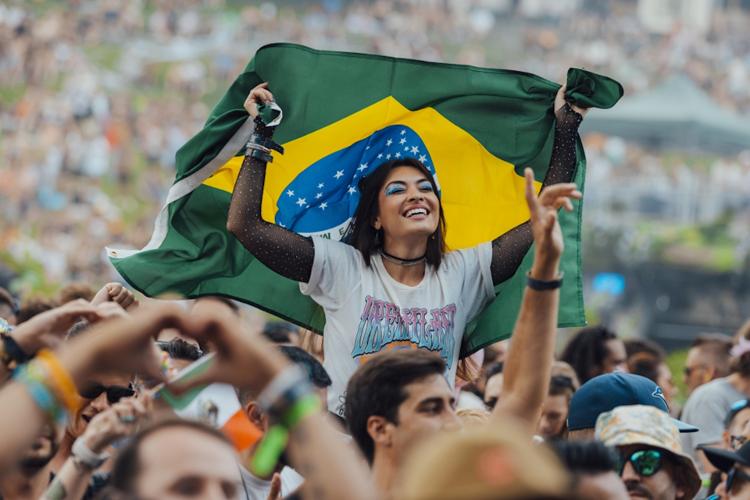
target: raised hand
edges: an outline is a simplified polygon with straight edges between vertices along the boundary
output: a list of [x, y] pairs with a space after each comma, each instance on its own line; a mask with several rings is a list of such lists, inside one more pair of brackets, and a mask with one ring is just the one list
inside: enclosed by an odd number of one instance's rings
[[108, 302], [113, 302], [117, 304], [121, 307], [126, 310], [132, 306], [137, 306], [138, 304], [132, 291], [131, 291], [119, 283], [113, 282], [106, 284], [100, 289], [92, 300], [91, 303], [96, 306]]
[[256, 333], [252, 333], [240, 327], [235, 317], [228, 313], [216, 313], [193, 314], [190, 319], [191, 328], [182, 333], [193, 338], [202, 344], [207, 343], [215, 353], [215, 358], [204, 372], [189, 380], [169, 384], [169, 390], [180, 393], [193, 387], [216, 382], [222, 382], [260, 392], [271, 379], [290, 364], [285, 357], [269, 342]]
[[[567, 89], [566, 85], [563, 85], [558, 91], [555, 97], [554, 108], [556, 117], [559, 121], [563, 121], [564, 117], [562, 112], [562, 108], [563, 108], [566, 102], [565, 97], [565, 93]], [[589, 108], [580, 107], [571, 103], [568, 103], [573, 110], [578, 113], [583, 117], [589, 112]]]
[[253, 119], [258, 115], [258, 104], [275, 101], [272, 93], [267, 88], [269, 83], [265, 82], [253, 88], [244, 102], [244, 107]]
[[557, 215], [557, 211], [562, 208], [568, 211], [573, 211], [572, 199], [579, 199], [583, 196], [574, 183], [562, 183], [548, 186], [542, 190], [538, 197], [535, 193], [533, 171], [528, 167], [524, 172], [526, 184], [526, 199], [530, 213], [530, 219], [534, 241], [536, 246], [534, 265], [537, 271], [545, 276], [533, 276], [538, 279], [553, 279], [556, 274], [557, 264], [564, 248], [563, 238]]
[[175, 328], [181, 331], [188, 331], [191, 327], [186, 313], [176, 306], [171, 304], [149, 307], [144, 306], [128, 317], [110, 320], [94, 326], [85, 332], [62, 345], [59, 351], [59, 357], [64, 366], [69, 370], [76, 384], [96, 378], [96, 375], [106, 373], [129, 374], [137, 373], [157, 381], [164, 381], [165, 378], [161, 370], [161, 355], [153, 340], [163, 329]]
[[103, 318], [102, 314], [90, 303], [82, 299], [78, 299], [44, 312], [35, 316], [17, 327], [12, 331], [12, 336], [22, 350], [28, 355], [33, 355], [42, 348], [56, 348], [64, 338], [70, 327], [80, 319], [84, 319], [93, 322]]
[[89, 449], [99, 454], [116, 441], [124, 437], [134, 434], [145, 417], [150, 413], [152, 406], [152, 396], [144, 394], [138, 397], [124, 398], [104, 411], [96, 415], [87, 426], [85, 431], [81, 437]]

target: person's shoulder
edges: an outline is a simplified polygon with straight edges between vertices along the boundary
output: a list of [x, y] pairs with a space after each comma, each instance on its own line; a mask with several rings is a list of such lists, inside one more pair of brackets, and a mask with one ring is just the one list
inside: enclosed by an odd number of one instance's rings
[[484, 253], [491, 252], [491, 243], [482, 243], [482, 244], [463, 249], [451, 250], [443, 254], [443, 262], [441, 263], [441, 267], [445, 264], [447, 267], [454, 268], [459, 266], [464, 267], [469, 263], [478, 262]]
[[709, 402], [722, 400], [726, 399], [727, 395], [736, 392], [736, 391], [727, 378], [719, 378], [702, 385], [694, 390], [687, 400], [686, 406], [691, 405], [703, 404]]
[[311, 237], [316, 250], [328, 255], [334, 255], [338, 258], [346, 257], [358, 261], [363, 262], [363, 258], [361, 252], [354, 247], [341, 241], [320, 237]]

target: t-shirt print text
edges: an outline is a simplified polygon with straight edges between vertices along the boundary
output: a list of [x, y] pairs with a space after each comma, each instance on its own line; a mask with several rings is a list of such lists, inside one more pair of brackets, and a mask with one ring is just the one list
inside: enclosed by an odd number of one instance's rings
[[356, 334], [352, 355], [353, 358], [378, 352], [395, 343], [437, 352], [447, 363], [451, 362], [455, 346], [454, 329], [454, 320], [456, 312], [456, 304], [451, 304], [430, 310], [418, 307], [400, 308], [398, 305], [367, 295]]

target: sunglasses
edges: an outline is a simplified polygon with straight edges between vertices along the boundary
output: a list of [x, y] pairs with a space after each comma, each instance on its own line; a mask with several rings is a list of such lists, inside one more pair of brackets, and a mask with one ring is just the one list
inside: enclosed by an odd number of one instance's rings
[[748, 438], [746, 436], [730, 435], [730, 445], [733, 450], [737, 450], [738, 449], [747, 442], [748, 442]]
[[96, 399], [100, 395], [106, 392], [107, 400], [109, 404], [115, 404], [121, 399], [134, 396], [136, 391], [130, 386], [127, 387], [114, 385], [110, 386], [104, 386], [100, 384], [90, 384], [84, 389], [79, 391], [79, 395], [84, 398], [90, 400]]
[[618, 472], [621, 476], [625, 466], [629, 461], [637, 474], [643, 477], [649, 477], [657, 473], [662, 468], [662, 454], [659, 450], [649, 449], [644, 450], [638, 450], [627, 456], [620, 455], [620, 460], [618, 466]]
[[750, 475], [740, 470], [736, 467], [733, 467], [729, 472], [726, 481], [726, 492], [732, 492], [735, 486], [739, 488], [745, 483], [750, 482]]

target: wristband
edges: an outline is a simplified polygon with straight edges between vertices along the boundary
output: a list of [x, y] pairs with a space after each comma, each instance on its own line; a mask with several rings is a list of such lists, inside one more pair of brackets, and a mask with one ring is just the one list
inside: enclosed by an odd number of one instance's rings
[[18, 364], [22, 364], [28, 362], [32, 357], [25, 353], [18, 344], [16, 340], [11, 336], [6, 334], [2, 334], [2, 339], [4, 350], [7, 355]]
[[65, 419], [64, 411], [53, 394], [53, 393], [45, 383], [48, 376], [39, 365], [29, 364], [19, 368], [14, 376], [14, 380], [24, 386], [33, 400], [37, 405], [53, 422], [62, 423]]
[[555, 279], [547, 281], [531, 278], [530, 271], [526, 273], [527, 279], [527, 286], [533, 290], [538, 291], [548, 291], [558, 289], [562, 286], [563, 276], [563, 272], [559, 273]]
[[295, 400], [290, 393], [295, 387], [302, 386], [309, 383], [307, 375], [298, 365], [292, 364], [286, 368], [273, 378], [269, 384], [262, 390], [257, 399], [258, 404], [264, 411], [269, 413], [277, 409], [284, 413], [285, 409], [279, 407], [284, 406], [289, 407]]
[[97, 454], [87, 446], [83, 439], [79, 437], [74, 443], [71, 450], [73, 456], [80, 464], [89, 469], [92, 470], [99, 468], [104, 462], [109, 459], [110, 455], [106, 452], [99, 454]]
[[56, 394], [58, 398], [64, 405], [70, 414], [74, 414], [80, 406], [80, 400], [75, 383], [66, 368], [61, 364], [59, 360], [53, 352], [47, 349], [42, 349], [37, 355], [35, 362], [41, 363], [47, 370], [50, 376], [51, 387]]
[[321, 405], [320, 397], [313, 393], [307, 393], [290, 406], [285, 415], [277, 423], [269, 428], [258, 447], [251, 463], [251, 469], [257, 476], [268, 476], [274, 469], [289, 440], [289, 433], [305, 418], [320, 411]]
[[270, 153], [274, 150], [282, 154], [284, 153], [284, 148], [271, 139], [270, 135], [256, 132], [251, 136], [246, 145], [245, 156], [249, 156], [266, 162], [271, 162], [274, 160]]

